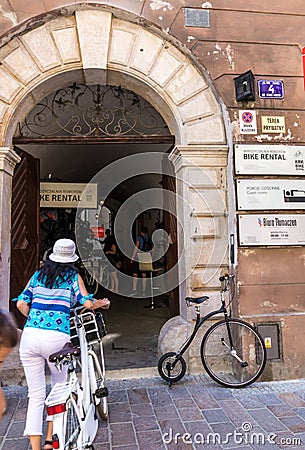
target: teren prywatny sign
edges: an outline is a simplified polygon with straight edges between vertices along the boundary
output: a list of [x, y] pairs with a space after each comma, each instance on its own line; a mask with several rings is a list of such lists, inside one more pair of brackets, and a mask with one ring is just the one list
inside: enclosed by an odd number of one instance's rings
[[305, 175], [305, 146], [277, 145], [252, 145], [243, 144], [234, 146], [235, 166], [235, 172], [239, 175], [294, 175], [300, 176]]
[[42, 182], [40, 184], [40, 207], [55, 208], [76, 208], [80, 207], [97, 209], [97, 184], [69, 183], [64, 183]]

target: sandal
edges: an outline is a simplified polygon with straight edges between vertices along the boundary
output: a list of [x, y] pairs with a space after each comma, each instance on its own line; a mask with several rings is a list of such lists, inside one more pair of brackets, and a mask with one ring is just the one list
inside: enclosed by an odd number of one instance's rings
[[53, 450], [53, 446], [52, 441], [48, 440], [45, 440], [44, 445], [44, 450]]

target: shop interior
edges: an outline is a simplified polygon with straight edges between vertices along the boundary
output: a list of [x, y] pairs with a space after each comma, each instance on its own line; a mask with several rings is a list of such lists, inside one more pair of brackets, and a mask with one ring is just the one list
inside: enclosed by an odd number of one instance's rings
[[[113, 229], [116, 212], [120, 205], [138, 191], [149, 188], [160, 188], [161, 180], [160, 175], [153, 175], [138, 176], [119, 185], [108, 198], [97, 201], [96, 208], [80, 210], [76, 208], [40, 207], [40, 230], [39, 259], [41, 263], [47, 258], [56, 239], [67, 237], [74, 239], [80, 227], [86, 235], [87, 249], [82, 249], [79, 265], [79, 269], [86, 282], [88, 290], [98, 298], [108, 297], [111, 301], [111, 308], [104, 313], [107, 331], [107, 335], [104, 339], [105, 357], [108, 370], [154, 367], [157, 361], [157, 342], [161, 327], [171, 316], [168, 295], [154, 293], [154, 308], [150, 307], [152, 299], [118, 295], [107, 288], [107, 282], [103, 281], [101, 285], [88, 267], [94, 260], [94, 254], [101, 254], [106, 228]], [[147, 152], [168, 152], [168, 144], [112, 144], [105, 145], [59, 144], [41, 144], [32, 143], [17, 144], [21, 150], [40, 160], [40, 180], [44, 183], [88, 183], [98, 169], [131, 154]], [[151, 233], [157, 228], [163, 226], [163, 211], [159, 209], [151, 209], [142, 213], [134, 223], [133, 232], [135, 238], [141, 226], [146, 225]], [[123, 266], [121, 270], [131, 275], [130, 260], [122, 255]], [[98, 217], [98, 227], [90, 227], [88, 214]], [[166, 266], [166, 254], [160, 264]]]

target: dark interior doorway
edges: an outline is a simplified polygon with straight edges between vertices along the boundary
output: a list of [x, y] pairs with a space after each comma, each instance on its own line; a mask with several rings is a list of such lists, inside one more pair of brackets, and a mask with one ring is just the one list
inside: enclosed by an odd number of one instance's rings
[[[43, 249], [43, 242], [48, 241], [46, 247], [51, 247], [55, 239], [62, 237], [74, 237], [78, 219], [86, 223], [86, 214], [79, 218], [74, 208], [56, 209], [50, 213], [42, 209], [39, 202], [39, 179], [67, 183], [88, 183], [96, 173], [115, 162], [132, 155], [156, 153], [162, 155], [174, 148], [175, 137], [171, 135], [163, 118], [145, 99], [132, 92], [117, 86], [86, 85], [74, 83], [47, 96], [38, 103], [19, 126], [14, 141], [18, 153], [23, 157], [14, 175], [12, 254], [12, 295], [17, 295], [22, 289], [48, 249]], [[105, 342], [109, 368], [150, 366], [154, 360], [158, 336], [162, 324], [169, 318], [179, 313], [179, 300], [175, 290], [158, 297], [160, 309], [144, 309], [147, 299], [133, 299], [129, 297], [106, 292], [104, 284], [97, 286], [95, 297], [110, 296], [113, 305], [105, 318], [108, 326], [108, 335]], [[120, 206], [128, 199], [140, 191], [151, 188], [175, 190], [174, 177], [153, 174], [147, 173], [120, 183], [106, 199], [97, 199], [96, 206], [102, 204], [108, 208], [114, 218]], [[173, 267], [177, 261], [176, 222], [164, 211], [162, 219], [163, 226], [168, 228], [172, 241], [167, 257], [165, 271]], [[141, 216], [136, 218], [135, 233], [140, 229]], [[45, 218], [52, 230], [43, 228]], [[82, 252], [81, 264], [88, 269]], [[20, 214], [22, 218], [23, 229], [20, 233]], [[90, 259], [94, 251], [93, 247], [88, 251]], [[128, 260], [122, 270], [129, 270]], [[26, 210], [20, 205], [26, 201]]]

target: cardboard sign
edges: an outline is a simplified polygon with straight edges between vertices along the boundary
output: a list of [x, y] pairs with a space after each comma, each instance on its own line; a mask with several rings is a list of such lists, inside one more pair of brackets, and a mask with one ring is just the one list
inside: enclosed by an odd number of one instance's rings
[[277, 134], [286, 132], [285, 125], [285, 117], [283, 116], [263, 116], [261, 117], [262, 129], [262, 133], [269, 133], [267, 134], [273, 133]]

